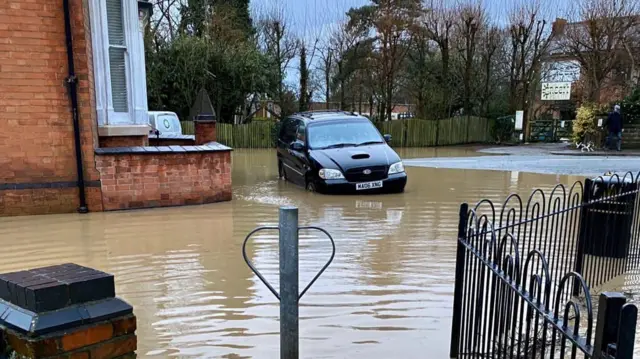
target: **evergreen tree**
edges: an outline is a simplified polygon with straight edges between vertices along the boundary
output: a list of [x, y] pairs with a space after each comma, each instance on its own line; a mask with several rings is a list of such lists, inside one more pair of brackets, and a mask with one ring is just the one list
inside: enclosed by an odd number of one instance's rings
[[308, 87], [309, 75], [309, 70], [307, 64], [306, 47], [304, 43], [301, 43], [300, 50], [300, 57], [299, 59], [300, 63], [299, 67], [300, 77], [300, 86], [299, 111], [308, 111], [309, 99]]
[[237, 22], [237, 26], [242, 29], [246, 32], [248, 36], [254, 34], [255, 30], [253, 26], [253, 22], [250, 13], [249, 4], [250, 0], [213, 0], [217, 4], [225, 4], [235, 9], [235, 18]]
[[208, 6], [207, 2], [212, 0], [188, 0], [187, 5], [182, 7], [180, 10], [181, 15], [179, 29], [181, 33], [197, 36], [201, 36], [205, 33], [206, 27], [205, 25], [207, 17], [207, 10]]
[[234, 23], [234, 27], [242, 31], [248, 39], [255, 33], [249, 7], [249, 0], [188, 0], [186, 5], [180, 9], [181, 14], [180, 31], [184, 33], [195, 36], [202, 36], [206, 31], [207, 27], [207, 23], [211, 21], [212, 16], [220, 18], [232, 18]]

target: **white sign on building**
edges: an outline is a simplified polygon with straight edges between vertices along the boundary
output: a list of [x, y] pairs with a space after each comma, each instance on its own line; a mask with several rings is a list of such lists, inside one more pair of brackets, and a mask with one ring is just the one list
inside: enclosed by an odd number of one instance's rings
[[542, 73], [542, 77], [541, 75], [542, 82], [577, 82], [580, 78], [581, 68], [579, 62], [572, 60], [567, 61], [559, 61], [547, 62], [543, 64]]
[[571, 94], [571, 82], [543, 82], [541, 88], [542, 86], [541, 101], [563, 101], [570, 100]]

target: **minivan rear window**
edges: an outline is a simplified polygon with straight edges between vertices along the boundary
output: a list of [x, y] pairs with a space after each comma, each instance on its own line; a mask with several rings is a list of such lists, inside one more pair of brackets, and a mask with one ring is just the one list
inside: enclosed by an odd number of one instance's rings
[[280, 136], [281, 140], [285, 143], [288, 144], [294, 141], [295, 141], [296, 137], [297, 125], [297, 120], [289, 118], [283, 122], [283, 123]]
[[349, 146], [355, 146], [364, 143], [375, 143], [377, 142], [384, 143], [384, 140], [375, 126], [369, 121], [351, 121], [329, 122], [315, 124], [308, 126], [308, 140], [310, 148], [315, 149], [321, 149], [340, 145]]

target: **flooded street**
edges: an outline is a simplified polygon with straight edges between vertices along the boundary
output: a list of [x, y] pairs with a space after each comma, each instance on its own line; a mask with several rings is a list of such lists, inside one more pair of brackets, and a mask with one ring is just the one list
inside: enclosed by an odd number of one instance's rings
[[[323, 227], [334, 236], [337, 248], [335, 261], [300, 302], [300, 349], [302, 358], [448, 358], [459, 204], [487, 198], [500, 202], [510, 193], [528, 194], [534, 187], [549, 189], [557, 182], [569, 183], [582, 178], [513, 172], [407, 167], [409, 182], [405, 194], [374, 196], [331, 196], [315, 195], [277, 179], [275, 152], [264, 150], [236, 150], [233, 155], [234, 200], [230, 203], [137, 211], [10, 218], [0, 218], [0, 242], [5, 254], [0, 264], [0, 273], [66, 262], [73, 262], [113, 273], [116, 279], [116, 293], [131, 304], [138, 319], [138, 356], [144, 357], [276, 358], [279, 354], [278, 301], [250, 271], [242, 259], [241, 246], [245, 235], [256, 226], [276, 225], [279, 205], [299, 206], [301, 224]], [[300, 274], [302, 288], [329, 258], [331, 247], [325, 238], [309, 233], [301, 237]], [[277, 289], [278, 252], [277, 232], [256, 235], [248, 249], [249, 256]], [[411, 149], [399, 152], [404, 158], [464, 156], [468, 157], [477, 155], [471, 148], [452, 149]]]

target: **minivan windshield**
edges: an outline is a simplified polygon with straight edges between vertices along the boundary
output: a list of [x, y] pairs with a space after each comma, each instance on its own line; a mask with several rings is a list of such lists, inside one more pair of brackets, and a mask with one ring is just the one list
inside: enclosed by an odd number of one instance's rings
[[378, 131], [372, 123], [364, 120], [350, 121], [341, 121], [337, 120], [336, 122], [329, 122], [314, 124], [308, 127], [308, 135], [309, 147], [312, 149], [323, 149], [356, 146], [384, 143], [384, 140]]

